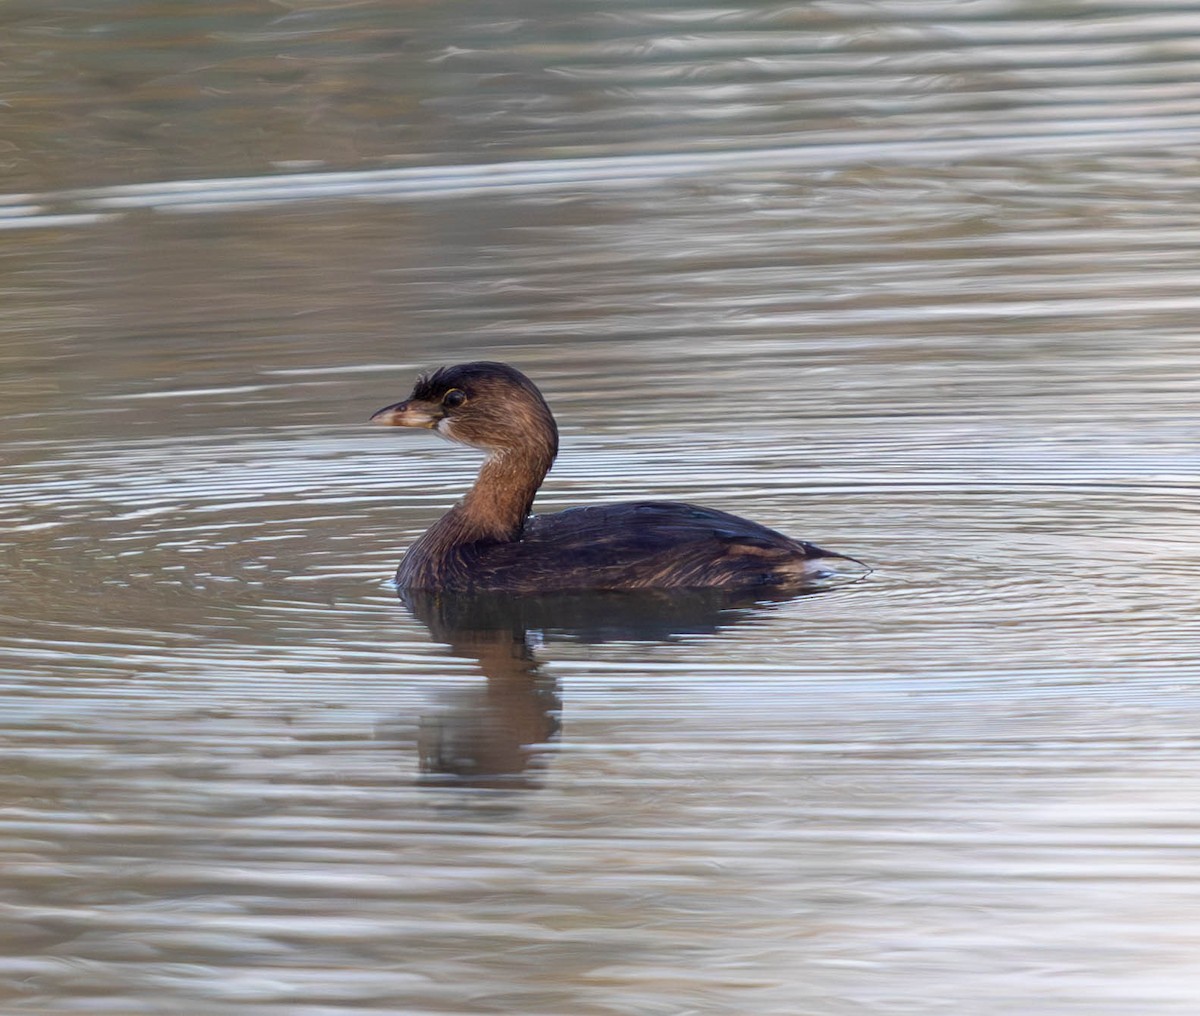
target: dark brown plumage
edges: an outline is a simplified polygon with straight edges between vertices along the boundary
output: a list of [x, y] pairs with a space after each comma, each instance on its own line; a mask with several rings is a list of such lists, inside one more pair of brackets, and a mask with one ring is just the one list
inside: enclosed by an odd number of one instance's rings
[[833, 562], [858, 563], [728, 513], [676, 502], [632, 502], [575, 508], [549, 515], [528, 516], [535, 494], [557, 454], [558, 436], [553, 416], [535, 385], [518, 370], [501, 363], [477, 362], [442, 368], [418, 379], [410, 398], [374, 413], [372, 423], [432, 429], [445, 437], [483, 450], [488, 454], [473, 489], [410, 547], [395, 576], [400, 588], [449, 591], [506, 591], [524, 594], [592, 590], [805, 588], [838, 571]]

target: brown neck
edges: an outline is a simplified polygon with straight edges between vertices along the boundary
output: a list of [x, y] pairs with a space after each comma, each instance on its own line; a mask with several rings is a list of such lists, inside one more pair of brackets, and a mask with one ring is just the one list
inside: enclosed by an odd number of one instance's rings
[[475, 483], [462, 502], [440, 519], [427, 535], [442, 545], [460, 545], [481, 540], [507, 542], [519, 539], [536, 493], [551, 465], [554, 457], [552, 448], [509, 449], [489, 455], [482, 467]]
[[480, 542], [514, 542], [520, 539], [536, 492], [554, 460], [557, 449], [557, 434], [552, 421], [544, 440], [533, 441], [521, 447], [492, 452], [485, 461], [474, 485], [463, 500], [440, 519], [410, 547], [397, 573], [397, 581], [402, 588], [442, 588], [452, 580], [451, 572], [466, 567], [459, 550]]
[[475, 483], [462, 502], [460, 511], [469, 529], [477, 533], [474, 539], [515, 540], [519, 538], [537, 492], [554, 458], [532, 450], [506, 450], [489, 456], [483, 465]]

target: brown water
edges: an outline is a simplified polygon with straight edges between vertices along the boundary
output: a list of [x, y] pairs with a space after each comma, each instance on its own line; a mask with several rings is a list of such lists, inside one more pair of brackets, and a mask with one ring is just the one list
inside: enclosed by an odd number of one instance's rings
[[[715, 8], [644, 4], [128, 3], [6, 4], [0, 260], [3, 463], [0, 594], [0, 1006], [6, 1014], [746, 1014], [1188, 1014], [1200, 989], [1200, 665], [1197, 661], [1200, 107], [1196, 4], [863, 3]], [[479, 357], [513, 361], [541, 383], [563, 427], [563, 449], [539, 508], [631, 497], [686, 499], [733, 511], [871, 562], [867, 581], [784, 602], [400, 603], [388, 581], [404, 546], [462, 493], [478, 460], [426, 435], [368, 429], [366, 415], [403, 395], [420, 366]]]

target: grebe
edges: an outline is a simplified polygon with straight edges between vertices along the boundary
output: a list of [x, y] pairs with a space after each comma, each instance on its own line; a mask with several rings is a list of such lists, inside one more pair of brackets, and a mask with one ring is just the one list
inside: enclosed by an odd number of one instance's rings
[[521, 371], [500, 362], [475, 362], [442, 368], [418, 378], [409, 398], [375, 412], [370, 422], [386, 425], [430, 429], [447, 438], [484, 451], [487, 455], [473, 488], [409, 548], [395, 576], [400, 589], [454, 592], [491, 591], [528, 594], [606, 590], [693, 589], [804, 589], [838, 572], [834, 560], [859, 565], [855, 578], [868, 571], [859, 562], [789, 537], [751, 521], [716, 510], [675, 502], [629, 502], [574, 508], [547, 515], [529, 516], [532, 501], [559, 450], [556, 423], [538, 388]]

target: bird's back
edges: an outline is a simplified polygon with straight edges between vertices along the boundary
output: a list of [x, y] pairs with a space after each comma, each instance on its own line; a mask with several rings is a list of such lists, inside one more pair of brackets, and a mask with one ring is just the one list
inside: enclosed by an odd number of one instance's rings
[[603, 590], [801, 587], [821, 578], [834, 554], [729, 513], [676, 502], [629, 502], [568, 509], [558, 513], [531, 517], [519, 541], [483, 544], [465, 550], [469, 559], [463, 561], [472, 587], [527, 593], [587, 590]]

